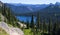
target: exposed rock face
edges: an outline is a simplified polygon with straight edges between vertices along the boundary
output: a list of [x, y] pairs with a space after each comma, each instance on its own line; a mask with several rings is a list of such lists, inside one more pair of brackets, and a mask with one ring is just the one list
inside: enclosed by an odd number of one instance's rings
[[0, 12], [0, 18], [1, 16], [0, 20], [3, 21], [4, 21], [4, 17], [5, 18]]
[[24, 24], [20, 22], [18, 22], [18, 23], [22, 29], [23, 27], [26, 28], [27, 28], [26, 24]]
[[0, 27], [1, 27], [10, 35], [24, 35], [24, 34], [22, 30], [18, 28], [10, 27], [7, 25], [8, 24], [4, 22], [0, 22]]
[[3, 4], [0, 0], [0, 8], [1, 6], [2, 8]]

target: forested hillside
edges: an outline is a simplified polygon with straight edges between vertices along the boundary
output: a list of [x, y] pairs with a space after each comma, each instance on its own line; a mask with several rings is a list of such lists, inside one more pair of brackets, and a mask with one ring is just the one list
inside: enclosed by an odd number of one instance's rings
[[0, 21], [3, 21], [10, 25], [15, 26], [13, 27], [18, 27], [17, 24], [18, 20], [16, 18], [13, 14], [12, 12], [11, 14], [12, 10], [10, 8], [5, 6], [5, 3], [4, 5], [1, 1], [0, 4]]

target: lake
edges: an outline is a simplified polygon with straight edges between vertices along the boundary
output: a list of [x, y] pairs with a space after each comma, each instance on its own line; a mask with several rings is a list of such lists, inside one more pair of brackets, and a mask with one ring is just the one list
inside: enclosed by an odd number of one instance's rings
[[[30, 23], [31, 21], [31, 17], [21, 16], [16, 16], [17, 19], [21, 21], [27, 22], [28, 19]], [[34, 22], [36, 22], [36, 17], [34, 17]]]

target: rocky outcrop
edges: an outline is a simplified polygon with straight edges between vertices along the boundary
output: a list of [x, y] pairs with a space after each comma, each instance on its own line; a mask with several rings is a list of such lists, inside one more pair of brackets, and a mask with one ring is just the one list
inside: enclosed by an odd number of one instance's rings
[[18, 23], [22, 29], [23, 27], [26, 28], [27, 28], [26, 24], [19, 22]]
[[2, 8], [3, 4], [0, 0], [0, 8], [1, 6]]
[[24, 35], [23, 31], [22, 30], [18, 28], [10, 27], [6, 24], [8, 23], [3, 22], [0, 22], [0, 28], [1, 26], [3, 30], [4, 29], [9, 35]]

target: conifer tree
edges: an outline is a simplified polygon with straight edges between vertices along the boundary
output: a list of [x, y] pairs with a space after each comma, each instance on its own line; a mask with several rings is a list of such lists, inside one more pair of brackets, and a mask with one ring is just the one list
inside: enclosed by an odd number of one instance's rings
[[29, 20], [27, 18], [27, 24], [26, 22], [27, 26], [27, 28], [28, 30], [30, 25], [29, 24]]
[[44, 18], [43, 23], [43, 34], [45, 32], [46, 28], [46, 18]]
[[30, 27], [31, 25], [31, 30], [33, 33], [33, 35], [35, 35], [35, 29], [34, 20], [34, 16], [32, 14], [31, 22]]
[[1, 13], [0, 15], [0, 22], [1, 20]]
[[[55, 28], [55, 32], [57, 32], [57, 31], [59, 28], [58, 20], [58, 16], [55, 12], [55, 18], [56, 16], [55, 20], [56, 19], [55, 25], [56, 23]], [[56, 34], [58, 33], [54, 33]]]
[[34, 16], [32, 14], [31, 21], [31, 25], [30, 23], [31, 28], [34, 28]]
[[37, 16], [37, 21], [36, 19], [37, 23], [37, 27], [36, 25], [37, 28], [36, 31], [40, 31], [40, 15], [38, 11]]
[[49, 19], [48, 30], [48, 34], [51, 35], [52, 33], [51, 34], [52, 28], [52, 18], [51, 15]]

